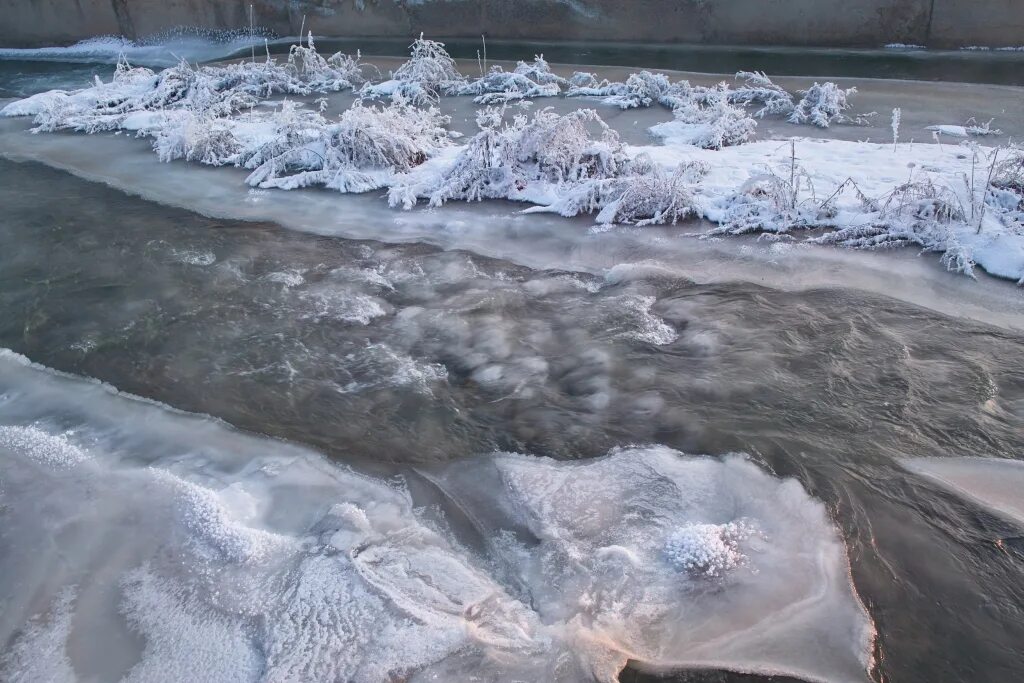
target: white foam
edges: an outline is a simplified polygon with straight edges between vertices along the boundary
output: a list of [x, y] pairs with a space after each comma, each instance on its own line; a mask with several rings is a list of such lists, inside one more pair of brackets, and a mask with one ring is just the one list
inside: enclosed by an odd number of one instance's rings
[[[0, 424], [49, 434], [86, 454], [70, 470], [58, 459], [35, 457], [39, 440], [7, 439], [0, 465], [5, 497], [0, 513], [12, 552], [0, 556], [0, 640], [14, 642], [0, 675], [23, 680], [72, 680], [84, 647], [93, 658], [122, 660], [124, 672], [109, 671], [100, 679], [136, 681], [343, 680], [613, 680], [630, 657], [654, 666], [706, 666], [797, 675], [811, 680], [862, 681], [869, 662], [871, 626], [851, 586], [843, 543], [820, 505], [793, 480], [778, 480], [743, 458], [694, 458], [663, 447], [624, 448], [600, 459], [569, 463], [522, 455], [494, 454], [435, 468], [427, 474], [444, 493], [441, 505], [468, 518], [484, 542], [471, 551], [440, 513], [425, 517], [401, 481], [369, 478], [296, 446], [238, 433], [222, 423], [165, 409], [118, 393], [104, 385], [53, 373], [7, 351], [0, 354]], [[39, 649], [48, 653], [45, 673], [32, 658]], [[116, 635], [130, 629], [142, 639], [137, 644]], [[79, 629], [90, 636], [67, 647]], [[65, 590], [78, 586], [74, 605]]]
[[246, 32], [210, 33], [204, 36], [197, 32], [182, 32], [155, 36], [139, 43], [120, 36], [103, 36], [87, 39], [69, 46], [32, 48], [0, 48], [0, 60], [47, 61], [86, 63], [115, 64], [122, 55], [134, 65], [157, 66], [171, 66], [183, 59], [193, 62], [200, 62], [223, 59], [251, 46], [264, 47], [264, 35], [250, 35]]
[[902, 464], [910, 471], [928, 478], [946, 489], [979, 505], [1016, 524], [1024, 525], [1024, 462], [1016, 460], [972, 457], [955, 457], [951, 458], [925, 458], [903, 459]]

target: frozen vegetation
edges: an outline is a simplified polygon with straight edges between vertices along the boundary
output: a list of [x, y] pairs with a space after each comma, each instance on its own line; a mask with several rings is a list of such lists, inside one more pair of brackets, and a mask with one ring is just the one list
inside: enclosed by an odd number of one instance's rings
[[[789, 143], [754, 140], [759, 118], [820, 127], [869, 124], [868, 116], [851, 113], [855, 90], [824, 81], [792, 94], [761, 72], [738, 72], [735, 82], [706, 87], [644, 71], [614, 83], [580, 71], [563, 79], [539, 56], [508, 71], [498, 66], [472, 80], [461, 73], [441, 43], [420, 38], [411, 47], [411, 58], [380, 83], [365, 80], [358, 56], [319, 56], [311, 36], [281, 63], [269, 57], [221, 66], [194, 66], [184, 61], [158, 73], [120, 61], [112, 79], [75, 91], [51, 91], [7, 104], [2, 114], [34, 117], [35, 132], [74, 130], [90, 133], [127, 130], [151, 138], [159, 158], [247, 168], [250, 186], [288, 190], [316, 185], [346, 193], [386, 189], [390, 205], [407, 209], [463, 201], [506, 199], [528, 204], [524, 211], [592, 216], [598, 224], [671, 224], [690, 218], [710, 221], [714, 227], [695, 229], [705, 238], [756, 233], [769, 238], [868, 249], [908, 246], [938, 254], [949, 269], [971, 275], [978, 266], [995, 275], [1024, 283], [1024, 170], [1021, 150], [941, 143], [941, 136], [988, 136], [999, 133], [990, 123], [935, 127], [938, 144], [900, 143], [898, 109], [892, 116], [892, 144], [796, 139]], [[626, 146], [593, 108], [562, 114], [546, 108], [530, 114], [507, 105], [558, 96], [595, 99], [599, 105], [626, 109], [658, 105], [672, 110], [673, 120], [651, 127], [652, 145]], [[478, 105], [478, 132], [457, 145], [438, 106], [441, 97], [472, 97]], [[340, 115], [331, 116], [307, 102], [313, 95], [352, 89], [358, 101]], [[286, 98], [270, 107], [257, 105], [271, 97]]]

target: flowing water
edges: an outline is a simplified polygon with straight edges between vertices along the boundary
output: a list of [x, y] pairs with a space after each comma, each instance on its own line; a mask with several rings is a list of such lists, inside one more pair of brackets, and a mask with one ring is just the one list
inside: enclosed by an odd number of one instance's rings
[[[204, 215], [141, 198], [34, 162], [0, 162], [0, 348], [0, 439], [1, 672], [15, 680], [250, 680], [368, 680], [405, 665], [411, 680], [592, 680], [633, 659], [620, 680], [760, 681], [721, 670], [788, 673], [807, 680], [1014, 681], [1024, 677], [1024, 538], [1015, 522], [908, 470], [907, 459], [959, 456], [1013, 459], [1024, 457], [1024, 348], [1018, 288], [985, 280], [884, 296], [885, 286], [844, 288], [825, 277], [786, 287], [782, 277], [706, 277], [721, 261], [706, 251], [693, 271], [625, 265], [641, 252], [632, 239], [674, 244], [685, 239], [671, 232], [606, 236], [611, 262], [587, 268], [585, 249], [532, 240], [522, 251], [463, 239], [387, 239], [397, 228], [354, 198], [321, 200], [359, 215], [364, 228], [317, 235], [258, 220], [225, 192]], [[722, 531], [723, 553], [697, 563], [715, 582], [693, 578], [692, 537], [710, 525]], [[967, 286], [1003, 302], [957, 317], [944, 299], [968, 299]], [[458, 221], [488, 223], [494, 208], [457, 213]], [[489, 656], [463, 642], [468, 629]], [[94, 141], [55, 135], [56, 145]], [[750, 557], [733, 557], [733, 535]], [[934, 282], [956, 279], [934, 267]]]

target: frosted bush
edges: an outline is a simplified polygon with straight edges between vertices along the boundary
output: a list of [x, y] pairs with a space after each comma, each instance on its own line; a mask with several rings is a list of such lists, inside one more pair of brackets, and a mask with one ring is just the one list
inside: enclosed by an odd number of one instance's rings
[[[288, 62], [282, 65], [270, 58], [260, 62], [246, 61], [227, 65], [195, 67], [184, 60], [158, 73], [142, 67], [131, 67], [123, 57], [118, 63], [111, 81], [106, 84], [97, 78], [93, 86], [72, 92], [48, 93], [46, 98], [37, 98], [38, 107], [35, 111], [36, 130], [42, 132], [69, 129], [92, 133], [120, 128], [131, 114], [142, 112], [163, 112], [170, 109], [190, 110], [208, 117], [223, 117], [254, 106], [257, 102], [276, 94], [308, 95], [315, 92], [330, 92], [353, 87], [360, 79], [359, 61], [337, 53], [327, 60], [317, 55], [310, 36], [308, 47], [293, 46]], [[24, 106], [3, 110], [8, 116], [32, 111]]]
[[294, 104], [286, 102], [274, 119], [275, 133], [271, 139], [245, 153], [240, 159], [240, 164], [253, 170], [246, 182], [252, 186], [288, 189], [313, 185], [321, 185], [344, 192], [361, 192], [388, 185], [394, 173], [408, 172], [449, 143], [445, 126], [447, 119], [435, 108], [418, 108], [400, 101], [378, 108], [357, 102], [333, 124], [318, 113], [298, 109]]
[[443, 43], [424, 39], [422, 35], [410, 46], [411, 58], [392, 73], [392, 79], [376, 84], [366, 83], [360, 91], [360, 96], [367, 99], [382, 98], [399, 98], [421, 105], [436, 102], [441, 95], [457, 90], [465, 84], [466, 79], [458, 70], [455, 62], [447, 52]]
[[537, 56], [533, 63], [519, 62], [514, 71], [506, 72], [501, 66], [494, 66], [487, 75], [449, 90], [450, 94], [467, 96], [472, 94], [476, 103], [485, 105], [504, 103], [528, 98], [557, 96], [561, 91], [561, 85], [567, 83], [564, 79], [552, 73], [548, 64], [541, 56]]
[[628, 173], [617, 177], [597, 179], [562, 188], [557, 199], [552, 204], [525, 209], [523, 213], [553, 212], [567, 217], [597, 213], [597, 222], [604, 224], [633, 224], [639, 226], [675, 223], [697, 213], [694, 192], [695, 185], [707, 172], [707, 165], [697, 162], [681, 163], [671, 174], [655, 164], [645, 154], [632, 160]]
[[754, 135], [758, 123], [743, 110], [728, 103], [728, 92], [723, 89], [704, 96], [704, 104], [692, 100], [674, 109], [675, 121], [687, 130], [687, 143], [706, 149], [717, 149], [746, 142]]
[[618, 198], [606, 204], [596, 218], [599, 223], [633, 224], [640, 226], [659, 224], [674, 224], [696, 213], [693, 190], [694, 170], [692, 166], [681, 165], [671, 174], [656, 166], [648, 173], [629, 177], [622, 181], [622, 191]]
[[723, 524], [693, 523], [680, 527], [669, 536], [664, 547], [665, 556], [676, 569], [687, 573], [694, 578], [720, 579], [748, 563], [748, 557], [740, 550], [740, 544], [756, 533], [756, 528], [744, 519]]
[[230, 121], [202, 114], [198, 115], [189, 110], [182, 110], [163, 116], [153, 142], [153, 147], [162, 163], [180, 159], [211, 165], [233, 164], [242, 148], [241, 143], [235, 138]]
[[846, 116], [843, 112], [850, 108], [849, 97], [856, 93], [856, 88], [842, 89], [832, 82], [826, 82], [822, 84], [815, 82], [809, 89], [800, 91], [802, 98], [796, 105], [789, 117], [789, 121], [796, 124], [809, 123], [822, 128], [828, 128], [832, 122], [861, 122], [861, 119], [852, 119]]
[[1024, 202], [1024, 150], [1016, 149], [1011, 149], [1007, 157], [995, 164], [990, 184], [994, 188], [1009, 191], [1021, 196]]
[[755, 118], [762, 118], [767, 115], [790, 115], [794, 109], [793, 96], [782, 88], [771, 81], [764, 72], [752, 71], [754, 72], [741, 71], [736, 74], [735, 79], [743, 79], [743, 85], [729, 91], [728, 96], [730, 102], [746, 106], [751, 104], [759, 103], [763, 106], [754, 114]]
[[[629, 172], [630, 161], [616, 133], [607, 126], [593, 110], [580, 110], [564, 116], [554, 113], [550, 108], [539, 111], [530, 119], [521, 114], [505, 125], [503, 110], [488, 108], [478, 114], [479, 133], [470, 139], [454, 163], [442, 173], [423, 182], [413, 179], [399, 180], [388, 195], [391, 204], [411, 208], [419, 198], [427, 198], [433, 207], [453, 199], [472, 201], [490, 198], [515, 198], [535, 185], [545, 186], [570, 184], [619, 176]], [[600, 137], [592, 136], [588, 126], [596, 126], [600, 131]]]
[[602, 97], [604, 103], [625, 109], [651, 106], [656, 103], [673, 108], [689, 102], [700, 89], [691, 87], [687, 81], [671, 82], [666, 74], [643, 71], [629, 76], [625, 82], [598, 81], [592, 74], [577, 72], [570, 81], [571, 86], [565, 95], [569, 97]]
[[354, 88], [364, 80], [362, 76], [361, 57], [359, 51], [352, 57], [339, 52], [326, 59], [317, 52], [314, 43], [312, 33], [308, 33], [306, 47], [300, 44], [291, 46], [288, 59], [288, 67], [298, 80], [305, 84], [313, 92], [335, 92]]

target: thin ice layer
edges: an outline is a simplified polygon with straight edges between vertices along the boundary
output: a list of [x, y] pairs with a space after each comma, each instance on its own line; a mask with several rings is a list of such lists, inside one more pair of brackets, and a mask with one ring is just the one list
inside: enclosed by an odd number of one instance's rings
[[[616, 450], [605, 458], [577, 463], [498, 453], [429, 472], [445, 496], [427, 517], [400, 481], [365, 477], [302, 448], [237, 432], [222, 423], [123, 395], [107, 385], [58, 375], [6, 350], [0, 355], [0, 480], [4, 482], [0, 545], [0, 642], [6, 643], [0, 678], [19, 681], [40, 670], [33, 643], [42, 643], [69, 680], [451, 680], [503, 680], [612, 681], [629, 657], [653, 666], [704, 666], [792, 674], [811, 680], [864, 681], [871, 636], [870, 624], [850, 584], [843, 545], [820, 505], [793, 480], [778, 480], [743, 458], [693, 458], [660, 446]], [[446, 518], [471, 520], [449, 528]]]
[[1024, 462], [1015, 460], [971, 457], [952, 458], [919, 458], [902, 460], [904, 467], [935, 482], [947, 490], [976, 503], [1015, 523], [1024, 525]]

